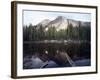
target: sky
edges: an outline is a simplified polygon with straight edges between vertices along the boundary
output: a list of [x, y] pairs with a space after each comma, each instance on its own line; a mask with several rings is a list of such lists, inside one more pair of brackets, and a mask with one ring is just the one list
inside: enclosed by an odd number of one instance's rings
[[56, 12], [52, 11], [54, 12], [48, 11], [34, 11], [28, 10], [24, 10], [23, 13], [23, 25], [29, 25], [30, 24], [35, 25], [39, 23], [45, 19], [53, 20], [58, 16], [63, 16], [67, 19], [71, 19], [81, 21], [85, 21], [90, 22], [91, 20], [91, 14], [87, 13], [78, 13], [72, 12], [74, 13], [70, 12]]

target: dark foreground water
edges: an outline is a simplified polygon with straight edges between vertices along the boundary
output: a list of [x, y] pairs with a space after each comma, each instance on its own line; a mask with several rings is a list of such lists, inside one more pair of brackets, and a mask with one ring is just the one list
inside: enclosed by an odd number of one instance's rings
[[[34, 69], [38, 68], [36, 69], [43, 68], [51, 68], [64, 67], [73, 67], [67, 62], [66, 64], [60, 65], [62, 64], [57, 64], [56, 62], [52, 60], [46, 61], [45, 62], [40, 59], [40, 58], [32, 56], [25, 56], [23, 60], [23, 69]], [[75, 65], [75, 67], [80, 66], [90, 66], [90, 59], [83, 59], [79, 60], [76, 60], [74, 61]]]

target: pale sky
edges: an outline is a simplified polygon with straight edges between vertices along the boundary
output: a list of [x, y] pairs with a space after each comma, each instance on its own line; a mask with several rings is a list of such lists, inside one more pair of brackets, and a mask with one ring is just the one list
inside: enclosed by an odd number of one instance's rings
[[44, 11], [33, 11], [25, 10], [27, 11], [23, 11], [23, 24], [25, 25], [29, 25], [30, 24], [35, 25], [42, 21], [42, 20], [46, 19], [53, 20], [58, 16], [63, 16], [67, 19], [70, 19], [82, 21], [86, 21], [90, 22], [91, 20], [91, 14], [87, 13], [78, 13], [72, 12], [74, 13], [68, 12], [58, 12]]

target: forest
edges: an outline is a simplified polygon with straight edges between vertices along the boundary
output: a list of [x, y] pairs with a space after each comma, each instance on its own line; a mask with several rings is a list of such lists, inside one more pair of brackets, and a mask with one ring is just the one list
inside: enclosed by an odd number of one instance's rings
[[[90, 41], [91, 37], [90, 39], [91, 35], [90, 37], [91, 33], [91, 31], [90, 26], [80, 26], [80, 25], [75, 27], [74, 28], [72, 24], [69, 24], [66, 29], [62, 29], [58, 31], [56, 30], [55, 26], [52, 26], [47, 29], [49, 30], [45, 30], [45, 27], [41, 25], [39, 26], [34, 26], [31, 24], [28, 26], [24, 26], [23, 29], [23, 40], [26, 41], [34, 41], [49, 40], [83, 40]], [[38, 29], [36, 28], [39, 27]]]

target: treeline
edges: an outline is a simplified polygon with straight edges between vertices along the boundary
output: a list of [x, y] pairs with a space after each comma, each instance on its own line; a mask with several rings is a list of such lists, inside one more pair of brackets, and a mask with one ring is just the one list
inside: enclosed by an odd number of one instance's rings
[[69, 40], [67, 39], [74, 40], [85, 40], [90, 41], [91, 37], [91, 31], [90, 26], [81, 26], [79, 23], [79, 26], [73, 27], [72, 23], [71, 25], [70, 23], [67, 27], [66, 25], [66, 29], [63, 29], [62, 31], [62, 29], [58, 31], [56, 30], [55, 26], [49, 27], [48, 26], [48, 30], [45, 30], [46, 27], [42, 26], [43, 25], [38, 26], [34, 26], [31, 24], [28, 26], [23, 26], [23, 40], [26, 41], [32, 41], [47, 40]]

